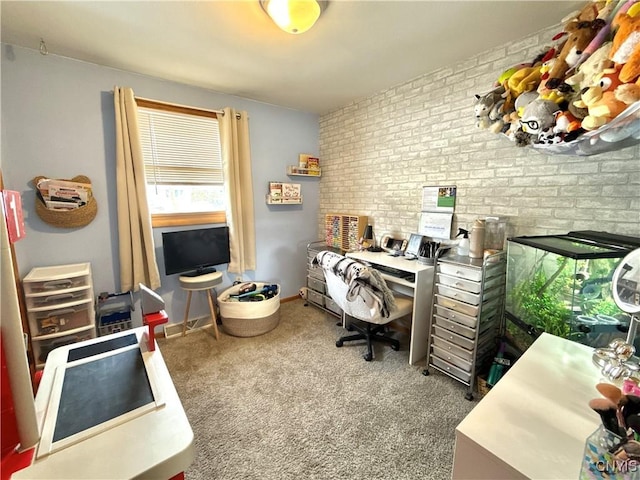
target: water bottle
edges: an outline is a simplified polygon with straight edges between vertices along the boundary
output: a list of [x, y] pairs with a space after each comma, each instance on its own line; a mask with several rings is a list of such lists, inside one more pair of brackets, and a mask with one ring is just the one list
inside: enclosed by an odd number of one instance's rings
[[483, 258], [484, 250], [485, 224], [485, 219], [476, 219], [471, 230], [469, 253], [469, 258]]

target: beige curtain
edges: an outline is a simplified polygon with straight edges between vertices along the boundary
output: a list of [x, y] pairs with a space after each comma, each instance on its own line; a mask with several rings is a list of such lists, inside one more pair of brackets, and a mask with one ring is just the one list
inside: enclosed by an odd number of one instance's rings
[[138, 128], [136, 103], [132, 89], [124, 87], [115, 87], [114, 92], [116, 135], [116, 171], [120, 272], [120, 290], [124, 292], [131, 290], [137, 291], [139, 282], [153, 289], [160, 287], [160, 278], [156, 262], [151, 219], [147, 201], [143, 159]]
[[237, 112], [231, 108], [225, 108], [219, 122], [222, 155], [227, 197], [227, 220], [230, 231], [230, 261], [227, 272], [240, 274], [256, 268], [255, 238], [255, 230], [250, 148], [249, 141], [248, 116], [245, 111]]

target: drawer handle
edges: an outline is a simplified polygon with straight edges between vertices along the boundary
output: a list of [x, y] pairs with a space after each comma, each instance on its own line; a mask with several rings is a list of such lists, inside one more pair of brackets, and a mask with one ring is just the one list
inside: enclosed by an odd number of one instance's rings
[[65, 279], [61, 280], [57, 280], [46, 282], [43, 285], [44, 289], [64, 288], [68, 288], [72, 286], [72, 281], [68, 279]]
[[51, 301], [73, 298], [73, 294], [69, 293], [68, 294], [64, 294], [54, 295], [47, 297], [44, 301], [44, 303]]
[[47, 315], [47, 317], [65, 315], [73, 314], [77, 311], [73, 308], [67, 308], [69, 309], [65, 309], [54, 311]]

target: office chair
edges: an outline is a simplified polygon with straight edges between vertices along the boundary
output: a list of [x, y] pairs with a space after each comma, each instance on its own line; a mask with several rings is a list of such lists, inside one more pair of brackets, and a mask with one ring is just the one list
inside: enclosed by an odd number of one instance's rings
[[[389, 322], [411, 314], [413, 309], [413, 298], [393, 293], [389, 288], [379, 272], [358, 261], [325, 250], [318, 253], [314, 259], [312, 264], [322, 268], [326, 282], [328, 295], [336, 302], [343, 312], [343, 326], [357, 330], [357, 334], [342, 336], [336, 342], [336, 347], [342, 347], [345, 341], [366, 340], [367, 350], [363, 357], [367, 361], [371, 361], [373, 357], [373, 342], [381, 342], [389, 344], [393, 350], [399, 350], [400, 346], [399, 341], [386, 333], [386, 327]], [[362, 321], [364, 325], [349, 321], [350, 318]]]

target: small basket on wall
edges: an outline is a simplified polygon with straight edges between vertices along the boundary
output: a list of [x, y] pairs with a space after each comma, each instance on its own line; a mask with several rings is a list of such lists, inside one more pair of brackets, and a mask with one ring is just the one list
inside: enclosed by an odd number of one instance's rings
[[[35, 203], [35, 210], [39, 217], [47, 224], [60, 228], [76, 228], [88, 225], [95, 217], [97, 213], [97, 202], [93, 196], [89, 195], [86, 204], [80, 206], [76, 208], [65, 210], [52, 209], [47, 207], [38, 187], [39, 182], [47, 178], [43, 176], [38, 176], [32, 179], [38, 193]], [[63, 181], [90, 185], [91, 181], [88, 177], [81, 175]]]

